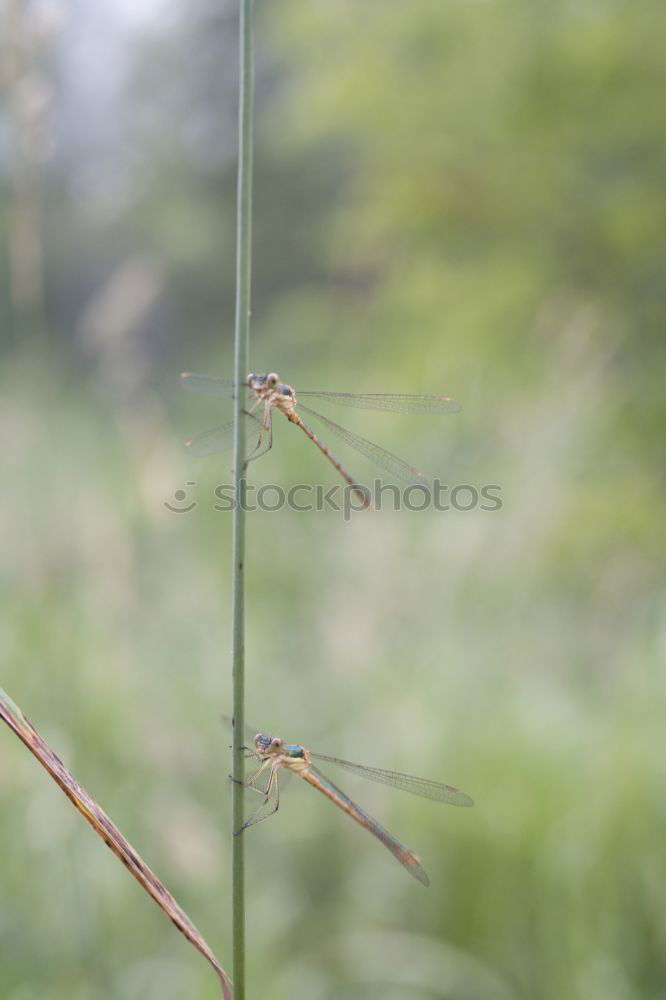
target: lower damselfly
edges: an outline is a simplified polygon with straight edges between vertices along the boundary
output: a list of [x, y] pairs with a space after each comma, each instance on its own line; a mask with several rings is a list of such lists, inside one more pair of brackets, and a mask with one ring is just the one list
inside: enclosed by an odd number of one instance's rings
[[[277, 737], [259, 731], [252, 739], [252, 746], [246, 748], [248, 758], [256, 759], [258, 769], [246, 783], [245, 787], [262, 795], [262, 801], [238, 833], [274, 814], [279, 808], [279, 771], [295, 773], [317, 789], [378, 839], [410, 873], [426, 887], [431, 883], [418, 856], [410, 849], [402, 844], [324, 775], [312, 761], [332, 764], [364, 778], [406, 791], [421, 797], [456, 806], [470, 807], [474, 804], [470, 796], [454, 787], [430, 780], [384, 769], [357, 764], [337, 757], [314, 753], [299, 744], [289, 744]], [[259, 779], [267, 773], [268, 777], [264, 787], [259, 787]], [[224, 720], [231, 726], [231, 719]]]

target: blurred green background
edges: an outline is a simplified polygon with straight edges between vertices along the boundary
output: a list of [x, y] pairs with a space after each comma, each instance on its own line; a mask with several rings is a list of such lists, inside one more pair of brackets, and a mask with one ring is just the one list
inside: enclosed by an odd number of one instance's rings
[[[320, 751], [458, 784], [476, 798], [474, 811], [448, 809], [348, 777], [330, 776], [422, 857], [433, 884], [424, 892], [376, 842], [303, 783], [292, 779], [277, 817], [247, 833], [249, 996], [315, 1000], [642, 1000], [666, 998], [664, 731], [664, 250], [663, 7], [656, 0], [381, 2], [266, 0], [257, 3], [257, 106], [252, 365], [303, 388], [450, 393], [464, 408], [441, 421], [345, 411], [342, 422], [453, 484], [501, 484], [502, 511], [340, 514], [254, 513], [248, 523], [247, 718], [257, 726]], [[230, 965], [230, 832], [227, 737], [218, 719], [230, 706], [230, 515], [213, 510], [213, 487], [229, 481], [229, 458], [188, 461], [183, 439], [230, 414], [214, 402], [178, 394], [181, 369], [231, 375], [235, 233], [236, 3], [44, 4], [6, 1], [2, 18], [0, 431], [3, 461], [0, 638], [2, 684], [179, 899], [225, 965]], [[216, 977], [99, 842], [25, 749], [4, 727], [0, 734], [0, 994], [4, 1000], [215, 998]], [[338, 482], [306, 438], [277, 421], [274, 451], [250, 469], [254, 483]], [[188, 515], [166, 510], [179, 488], [198, 504]], [[363, 479], [376, 471], [340, 446], [340, 455]]]

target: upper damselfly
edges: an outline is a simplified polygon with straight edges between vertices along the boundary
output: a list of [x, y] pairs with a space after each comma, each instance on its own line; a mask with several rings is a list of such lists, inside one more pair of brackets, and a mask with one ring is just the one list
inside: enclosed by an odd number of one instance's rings
[[[346, 429], [299, 400], [293, 387], [281, 382], [277, 373], [261, 374], [250, 373], [240, 391], [248, 394], [248, 407], [245, 414], [258, 430], [257, 445], [247, 456], [246, 463], [272, 448], [272, 411], [277, 410], [301, 429], [331, 463], [360, 498], [364, 507], [371, 507], [370, 496], [299, 414], [305, 413], [321, 422], [331, 433], [398, 479], [411, 483], [423, 483], [428, 481], [419, 470], [382, 447]], [[299, 398], [364, 409], [423, 415], [442, 415], [459, 411], [461, 406], [450, 397], [439, 395], [416, 395], [389, 393], [355, 393], [299, 390]], [[233, 442], [233, 420], [191, 437], [186, 444], [192, 455], [203, 456], [229, 449]], [[231, 381], [207, 375], [184, 373], [180, 377], [182, 386], [189, 391], [219, 398], [234, 398], [237, 386]]]

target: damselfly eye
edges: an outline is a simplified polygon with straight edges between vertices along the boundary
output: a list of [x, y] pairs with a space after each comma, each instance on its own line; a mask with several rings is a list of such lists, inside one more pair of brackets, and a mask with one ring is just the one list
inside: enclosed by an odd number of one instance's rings
[[266, 381], [268, 386], [273, 389], [279, 382], [279, 376], [275, 373], [270, 373], [267, 377]]
[[271, 741], [271, 745], [276, 748], [280, 747], [282, 742], [281, 739], [277, 738], [273, 738]]
[[255, 377], [254, 373], [250, 373], [247, 375], [246, 382], [246, 386], [250, 386], [253, 381]]

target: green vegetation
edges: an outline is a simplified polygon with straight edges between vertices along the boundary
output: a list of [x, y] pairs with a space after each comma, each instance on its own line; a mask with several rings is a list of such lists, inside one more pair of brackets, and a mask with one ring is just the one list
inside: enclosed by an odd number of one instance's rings
[[[340, 785], [422, 857], [433, 884], [424, 892], [377, 844], [300, 781], [283, 790], [279, 815], [246, 834], [248, 996], [316, 1000], [663, 1000], [665, 980], [663, 722], [666, 706], [663, 617], [664, 242], [661, 7], [647, 0], [366, 3], [259, 2], [252, 369], [277, 372], [297, 388], [448, 393], [463, 403], [462, 413], [439, 421], [346, 411], [342, 422], [451, 483], [502, 484], [502, 511], [356, 514], [275, 512], [249, 514], [247, 578], [247, 720], [315, 750], [450, 782], [473, 794], [475, 810], [451, 810], [348, 778]], [[231, 706], [231, 680], [220, 681], [220, 650], [231, 649], [230, 591], [231, 515], [213, 510], [213, 486], [230, 480], [230, 455], [193, 465], [179, 446], [188, 433], [232, 416], [208, 401], [177, 395], [179, 369], [232, 374], [235, 164], [229, 151], [207, 149], [200, 130], [226, 128], [211, 81], [222, 79], [233, 110], [235, 64], [215, 61], [235, 23], [203, 5], [142, 49], [126, 93], [140, 111], [121, 134], [134, 155], [120, 194], [67, 182], [75, 170], [46, 169], [44, 195], [47, 343], [38, 347], [15, 326], [0, 367], [0, 425], [4, 466], [0, 632], [3, 685], [184, 906], [226, 967], [231, 957], [229, 740], [218, 719]], [[9, 1000], [214, 998], [216, 978], [142, 894], [10, 734], [0, 730], [0, 996]], [[337, 482], [302, 434], [276, 419], [274, 451], [249, 468], [253, 483]], [[188, 480], [197, 509], [179, 516], [163, 507]], [[350, 467], [369, 480], [375, 470], [346, 453]], [[3, 226], [10, 192], [1, 189]], [[232, 109], [227, 144], [236, 143]]]

